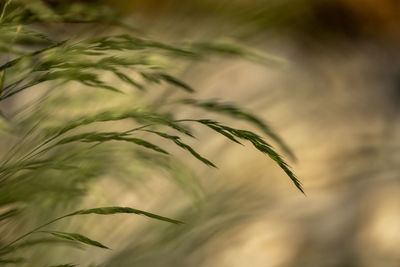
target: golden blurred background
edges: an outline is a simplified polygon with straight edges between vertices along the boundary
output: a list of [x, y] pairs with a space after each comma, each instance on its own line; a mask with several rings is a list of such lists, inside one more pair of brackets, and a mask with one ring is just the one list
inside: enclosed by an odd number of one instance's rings
[[[185, 152], [173, 151], [187, 169], [179, 175], [195, 177], [196, 187], [183, 189], [157, 171], [137, 172], [146, 176], [130, 183], [105, 177], [91, 184], [79, 205], [87, 207], [113, 205], [137, 207], [184, 220], [184, 226], [168, 225], [138, 217], [116, 216], [100, 220], [96, 217], [87, 218], [84, 224], [78, 217], [56, 226], [73, 231], [80, 230], [114, 248], [105, 252], [96, 248], [80, 250], [53, 246], [54, 253], [49, 253], [45, 245], [31, 252], [36, 261], [25, 266], [46, 266], [62, 259], [88, 266], [127, 266], [288, 267], [400, 267], [400, 73], [400, 2], [393, 0], [192, 0], [188, 1], [168, 0], [105, 0], [88, 2], [95, 8], [102, 3], [115, 8], [120, 19], [140, 34], [168, 42], [211, 41], [235, 41], [269, 55], [272, 63], [268, 66], [242, 59], [218, 57], [179, 66], [179, 76], [195, 88], [199, 99], [219, 99], [240, 105], [267, 121], [287, 143], [298, 159], [288, 161], [305, 188], [305, 196], [299, 192], [281, 170], [257, 151], [233, 144], [207, 130], [195, 129], [199, 140], [192, 145], [218, 165], [220, 169], [211, 169], [187, 158]], [[53, 28], [54, 32], [80, 34], [113, 31], [105, 28], [71, 24], [67, 27]], [[181, 117], [207, 117], [202, 110], [178, 112]], [[85, 1], [47, 0], [48, 6], [69, 5]], [[156, 90], [145, 97], [152, 101], [165, 97], [165, 93]], [[24, 100], [23, 95], [9, 106]], [[116, 99], [125, 103], [130, 100]], [[239, 129], [242, 124], [234, 122]], [[164, 146], [172, 148], [166, 141]]]

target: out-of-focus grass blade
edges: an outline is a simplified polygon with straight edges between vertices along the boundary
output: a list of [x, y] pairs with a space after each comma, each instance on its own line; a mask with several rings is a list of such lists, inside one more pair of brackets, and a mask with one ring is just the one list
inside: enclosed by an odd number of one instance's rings
[[92, 214], [107, 215], [123, 213], [134, 214], [142, 215], [155, 219], [176, 224], [183, 224], [183, 222], [165, 217], [144, 211], [132, 208], [126, 207], [100, 207], [102, 208], [85, 209], [74, 212], [65, 216], [66, 217], [78, 215]]
[[49, 42], [53, 42], [47, 36], [39, 32], [27, 29], [19, 24], [6, 24], [8, 25], [3, 25], [0, 29], [0, 33], [1, 39], [6, 40], [6, 39], [11, 40], [16, 38], [17, 37], [20, 39], [27, 39], [32, 38], [31, 39], [35, 38], [43, 40]]
[[249, 49], [237, 43], [236, 41], [228, 39], [224, 39], [211, 42], [198, 42], [194, 43], [190, 46], [192, 50], [200, 54], [205, 54], [214, 53], [220, 55], [225, 54], [229, 56], [237, 56], [241, 58], [245, 58], [264, 65], [272, 67], [278, 67], [285, 63], [285, 60], [266, 54], [262, 52]]
[[0, 257], [0, 264], [17, 264], [21, 263], [26, 262], [26, 259], [24, 258], [18, 258], [2, 259]]
[[73, 267], [78, 265], [72, 264], [62, 264], [60, 265], [53, 265], [48, 267]]
[[86, 244], [102, 248], [109, 249], [109, 248], [97, 241], [91, 239], [83, 235], [75, 233], [71, 233], [55, 231], [40, 231], [42, 232], [51, 234], [56, 237], [73, 241], [77, 241]]
[[133, 80], [131, 78], [124, 74], [120, 72], [116, 71], [114, 71], [114, 74], [121, 80], [127, 83], [132, 85], [137, 88], [143, 91], [144, 90], [145, 90], [144, 86]]
[[0, 94], [2, 93], [4, 85], [5, 75], [5, 70], [1, 70], [0, 73]]
[[20, 210], [15, 208], [0, 214], [0, 221], [1, 221], [14, 216], [18, 214], [20, 211]]
[[13, 252], [17, 250], [19, 251], [22, 249], [26, 248], [30, 248], [30, 247], [42, 244], [48, 244], [46, 245], [52, 244], [56, 244], [69, 245], [76, 248], [82, 249], [81, 244], [77, 245], [77, 243], [72, 241], [68, 240], [53, 238], [42, 238], [40, 239], [35, 239], [24, 242], [18, 245], [13, 246], [5, 248], [1, 248], [0, 251], [0, 255], [4, 255]]
[[85, 133], [72, 136], [64, 138], [59, 141], [54, 145], [52, 147], [59, 145], [65, 144], [78, 141], [81, 142], [88, 142], [86, 143], [97, 142], [120, 141], [124, 141], [136, 144], [137, 145], [145, 147], [164, 154], [169, 154], [168, 152], [158, 146], [151, 143], [142, 139], [130, 137], [125, 137], [120, 133], [115, 132], [109, 133], [104, 133], [88, 132], [90, 133]]
[[[19, 162], [14, 164], [10, 164], [4, 165], [0, 168], [0, 176], [12, 173], [15, 173], [21, 170], [47, 170], [51, 169], [58, 170], [65, 170], [76, 169], [77, 167], [72, 165], [64, 164], [63, 162], [54, 160], [52, 159], [48, 159], [44, 160], [38, 160]], [[2, 217], [2, 215], [1, 214], [0, 217], [0, 221]]]
[[[68, 217], [79, 215], [94, 214], [105, 215], [109, 215], [121, 213], [135, 214], [142, 215], [155, 219], [175, 224], [183, 224], [183, 222], [165, 217], [155, 214], [140, 210], [127, 207], [121, 207], [116, 206], [112, 207], [105, 207], [79, 210], [57, 218], [39, 226], [32, 230], [20, 236], [13, 241], [1, 248], [6, 249], [10, 248], [14, 244], [30, 235], [34, 233], [41, 232], [39, 230], [53, 223]], [[82, 237], [78, 234], [73, 234], [60, 232], [52, 232], [46, 231], [52, 234], [56, 233], [62, 236], [57, 236], [65, 239], [81, 241], [82, 242], [87, 241], [84, 236]]]
[[136, 138], [118, 138], [115, 140], [120, 140], [134, 143], [141, 146], [148, 148], [161, 153], [165, 154], [169, 154], [168, 152], [161, 148], [156, 145], [153, 144], [142, 139]]
[[125, 111], [111, 110], [97, 114], [92, 116], [88, 116], [76, 119], [72, 122], [68, 123], [58, 130], [54, 128], [53, 132], [57, 132], [58, 137], [59, 136], [65, 133], [78, 127], [86, 125], [97, 122], [101, 122], [114, 121], [126, 119], [130, 118], [142, 123], [143, 122], [158, 124], [167, 126], [172, 128], [191, 137], [193, 137], [192, 133], [189, 130], [175, 122], [165, 114], [161, 114], [150, 112], [144, 111], [138, 110], [129, 110]]
[[171, 84], [181, 88], [188, 92], [192, 93], [196, 91], [191, 87], [185, 83], [174, 77], [168, 74], [162, 73], [158, 73], [158, 76], [163, 80]]
[[175, 46], [165, 44], [155, 41], [142, 39], [137, 37], [129, 36], [131, 35], [121, 34], [123, 35], [110, 36], [98, 38], [89, 42], [92, 46], [91, 49], [99, 51], [105, 50], [109, 51], [110, 50], [141, 50], [151, 48], [157, 49], [168, 52], [172, 53], [174, 55], [193, 58], [197, 58], [199, 56], [192, 51]]
[[65, 41], [62, 41], [44, 48], [27, 54], [21, 56], [6, 63], [0, 66], [0, 70], [6, 69], [11, 67], [15, 65], [21, 61], [25, 58], [34, 56], [42, 53], [49, 50], [60, 46], [66, 43], [67, 41], [68, 40], [63, 40]]
[[106, 84], [99, 80], [97, 75], [93, 73], [87, 72], [81, 71], [83, 70], [72, 69], [69, 69], [65, 70], [61, 70], [57, 71], [49, 72], [40, 78], [38, 81], [41, 82], [52, 80], [61, 79], [65, 81], [77, 81], [85, 85], [92, 87], [97, 87], [105, 89], [116, 92], [122, 93], [123, 92], [119, 90], [112, 86]]
[[162, 81], [166, 82], [170, 84], [180, 88], [186, 91], [187, 92], [192, 93], [196, 91], [191, 87], [177, 78], [165, 73], [156, 73], [144, 72], [140, 72], [143, 78], [149, 82], [154, 83], [159, 83]]
[[55, 21], [53, 22], [61, 21], [62, 18], [44, 1], [40, 0], [37, 0], [33, 1], [22, 1], [24, 5], [24, 7], [28, 9], [32, 14], [40, 20], [43, 21]]

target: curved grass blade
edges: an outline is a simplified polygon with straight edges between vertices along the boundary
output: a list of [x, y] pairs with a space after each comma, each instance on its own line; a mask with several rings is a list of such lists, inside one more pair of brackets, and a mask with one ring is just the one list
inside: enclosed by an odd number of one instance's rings
[[212, 167], [217, 168], [212, 162], [207, 159], [203, 157], [193, 149], [193, 148], [186, 144], [181, 141], [179, 136], [173, 136], [162, 132], [150, 130], [144, 130], [158, 135], [166, 139], [172, 140], [175, 144], [184, 149], [188, 151], [196, 158], [205, 164]]
[[97, 241], [91, 239], [83, 235], [75, 233], [71, 233], [55, 231], [40, 231], [40, 232], [52, 234], [54, 236], [58, 238], [67, 239], [67, 240], [76, 241], [86, 244], [102, 248], [109, 249], [108, 247], [104, 245]]
[[198, 58], [197, 54], [190, 50], [185, 49], [161, 43], [156, 41], [141, 39], [137, 37], [133, 37], [129, 35], [124, 34], [120, 35], [97, 38], [88, 42], [92, 45], [91, 49], [98, 51], [103, 51], [118, 50], [116, 51], [125, 50], [140, 50], [152, 48], [161, 50], [172, 53], [174, 55], [193, 58]]
[[5, 70], [1, 70], [0, 73], [0, 94], [2, 93], [4, 85], [5, 75]]
[[266, 154], [280, 166], [283, 171], [287, 174], [298, 189], [304, 194], [306, 194], [305, 193], [302, 187], [301, 183], [295, 175], [290, 169], [287, 163], [281, 158], [279, 154], [272, 149], [268, 144], [261, 143], [256, 141], [251, 141], [256, 148], [260, 151]]
[[126, 75], [122, 73], [117, 71], [113, 71], [116, 76], [121, 80], [131, 85], [132, 85], [140, 90], [144, 91], [145, 90], [144, 86], [133, 80], [129, 77]]
[[80, 210], [65, 216], [66, 217], [78, 215], [95, 214], [103, 215], [107, 215], [123, 213], [133, 214], [144, 215], [144, 216], [163, 221], [168, 222], [175, 224], [183, 224], [183, 222], [165, 217], [144, 211], [127, 207], [103, 207], [101, 208], [97, 208]]
[[[300, 182], [293, 172], [290, 169], [288, 165], [274, 149], [258, 135], [249, 131], [236, 129], [223, 125], [222, 125], [215, 121], [209, 120], [185, 120], [188, 121], [195, 121], [207, 126], [215, 131], [219, 133], [224, 132], [228, 134], [232, 135], [240, 139], [247, 140], [251, 142], [256, 149], [263, 153], [267, 155], [279, 165], [282, 170], [286, 173], [298, 189], [304, 194], [305, 193]], [[184, 119], [180, 121], [185, 121]]]
[[185, 83], [174, 77], [168, 74], [164, 73], [156, 73], [144, 72], [140, 72], [143, 78], [149, 82], [153, 83], [157, 83], [157, 84], [163, 81], [180, 88], [186, 91], [187, 92], [192, 93], [196, 91], [191, 87]]
[[62, 70], [57, 71], [49, 72], [42, 76], [37, 82], [41, 82], [60, 79], [66, 81], [77, 81], [85, 85], [92, 87], [97, 87], [116, 92], [121, 93], [123, 92], [112, 86], [106, 84], [99, 80], [97, 75], [93, 73], [87, 72], [83, 72], [82, 70], [70, 69]]
[[229, 133], [225, 131], [221, 128], [211, 124], [206, 125], [215, 131], [223, 135], [232, 141], [241, 145], [243, 144], [239, 142], [234, 136]]
[[6, 63], [0, 66], [0, 70], [6, 69], [11, 67], [15, 65], [21, 61], [25, 58], [34, 56], [42, 53], [49, 50], [60, 46], [66, 43], [67, 41], [68, 40], [63, 40], [65, 41], [62, 41], [44, 48], [27, 54], [21, 56]]
[[65, 144], [73, 142], [85, 142], [89, 143], [94, 142], [98, 142], [103, 143], [101, 142], [116, 141], [124, 141], [132, 143], [164, 154], [169, 154], [168, 152], [158, 146], [151, 143], [142, 139], [130, 137], [125, 137], [124, 134], [118, 133], [119, 132], [103, 133], [90, 132], [71, 136], [62, 139], [52, 146], [46, 149], [49, 149], [56, 146]]
[[78, 265], [72, 264], [62, 264], [60, 265], [53, 265], [48, 267], [73, 267]]
[[15, 208], [13, 209], [12, 209], [0, 214], [0, 221], [1, 221], [14, 216], [18, 214], [20, 211], [19, 209]]
[[181, 88], [188, 92], [192, 93], [196, 91], [191, 87], [185, 83], [174, 77], [168, 74], [162, 73], [158, 73], [157, 75], [163, 80], [173, 85]]
[[17, 264], [21, 263], [26, 262], [26, 259], [24, 258], [18, 258], [2, 259], [0, 257], [0, 264]]
[[196, 42], [191, 44], [190, 48], [200, 54], [206, 54], [214, 53], [220, 55], [235, 56], [240, 58], [244, 58], [270, 67], [278, 67], [285, 63], [284, 59], [269, 55], [260, 51], [249, 49], [239, 44], [233, 40], [226, 39], [224, 40], [219, 40], [211, 42]]
[[51, 44], [52, 40], [50, 38], [45, 35], [36, 31], [27, 29], [28, 28], [23, 27], [22, 28], [20, 24], [6, 24], [8, 25], [3, 25], [0, 29], [0, 35], [3, 40], [9, 40], [14, 38], [19, 37], [19, 39], [27, 40], [34, 39], [39, 39], [43, 41], [50, 42]]
[[182, 103], [202, 108], [208, 111], [221, 113], [236, 119], [241, 119], [247, 121], [256, 126], [260, 129], [268, 136], [279, 145], [279, 146], [291, 159], [295, 160], [296, 158], [294, 154], [289, 147], [269, 126], [258, 117], [237, 107], [234, 105], [225, 103], [221, 103], [217, 101], [213, 101], [209, 100], [205, 101], [198, 101], [194, 99], [183, 99]]
[[116, 121], [130, 118], [135, 120], [139, 123], [143, 121], [153, 123], [167, 126], [187, 135], [193, 137], [190, 131], [177, 123], [164, 114], [160, 114], [151, 112], [136, 110], [129, 110], [125, 111], [115, 110], [116, 111], [110, 110], [89, 117], [85, 117], [77, 119], [72, 122], [67, 124], [58, 130], [57, 137], [69, 131], [82, 126], [97, 122], [101, 122]]
[[147, 217], [167, 222], [175, 224], [183, 224], [183, 222], [165, 217], [155, 214], [140, 210], [132, 208], [126, 207], [121, 207], [116, 206], [112, 207], [105, 207], [79, 210], [57, 218], [39, 226], [34, 229], [15, 239], [15, 240], [0, 249], [6, 249], [10, 247], [15, 243], [19, 241], [45, 227], [53, 223], [68, 217], [79, 215], [94, 214], [105, 215], [109, 215], [122, 213], [133, 214], [143, 215]]

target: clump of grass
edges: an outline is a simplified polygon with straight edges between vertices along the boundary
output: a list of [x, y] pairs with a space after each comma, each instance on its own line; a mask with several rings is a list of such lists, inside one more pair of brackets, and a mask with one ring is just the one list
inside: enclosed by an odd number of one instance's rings
[[[0, 45], [2, 49], [0, 71], [0, 105], [8, 105], [9, 101], [27, 91], [35, 92], [37, 96], [25, 105], [16, 105], [2, 115], [2, 137], [4, 150], [0, 164], [0, 222], [11, 220], [31, 208], [33, 204], [43, 199], [52, 199], [52, 205], [71, 203], [88, 192], [88, 185], [100, 176], [111, 173], [123, 175], [131, 171], [112, 160], [125, 150], [114, 143], [127, 143], [131, 152], [128, 159], [143, 165], [150, 161], [154, 164], [170, 171], [174, 168], [165, 158], [170, 156], [170, 152], [155, 141], [165, 139], [189, 153], [193, 158], [210, 167], [217, 166], [186, 143], [183, 138], [194, 138], [195, 134], [186, 124], [193, 122], [210, 129], [236, 143], [247, 140], [257, 150], [267, 155], [285, 172], [299, 190], [303, 192], [300, 182], [280, 155], [262, 136], [247, 130], [238, 129], [213, 120], [196, 118], [176, 119], [176, 114], [155, 109], [152, 103], [131, 102], [127, 105], [110, 105], [111, 99], [138, 99], [137, 94], [146, 94], [155, 84], [172, 86], [183, 93], [195, 95], [196, 90], [173, 74], [173, 70], [154, 60], [155, 56], [171, 62], [201, 60], [210, 52], [242, 57], [257, 57], [240, 46], [207, 43], [173, 45], [130, 34], [121, 34], [105, 36], [70, 38], [56, 40], [43, 26], [50, 22], [61, 24], [73, 20], [72, 13], [64, 14], [62, 7], [49, 7], [43, 1], [6, 1], [3, 5], [0, 19], [1, 27]], [[104, 207], [76, 211], [41, 224], [11, 240], [0, 240], [0, 262], [19, 264], [25, 259], [13, 257], [22, 247], [20, 242], [35, 233], [50, 235], [55, 238], [103, 248], [108, 247], [80, 233], [71, 233], [45, 229], [54, 222], [74, 216], [89, 214], [111, 215], [119, 213], [138, 214], [173, 224], [182, 224], [178, 220], [127, 207]], [[175, 105], [185, 104], [186, 108], [198, 107], [212, 113], [221, 113], [256, 126], [288, 155], [294, 158], [293, 153], [278, 135], [258, 117], [234, 105], [215, 101], [198, 100], [194, 97], [175, 100]], [[87, 99], [97, 101], [98, 96], [104, 103], [104, 108], [82, 112], [74, 115], [74, 102]], [[89, 20], [74, 20], [81, 23], [107, 23], [114, 27], [122, 27], [129, 32], [126, 25], [107, 19], [101, 20], [101, 13]], [[119, 88], [120, 83], [110, 82], [102, 77], [107, 74], [111, 74], [130, 89]], [[119, 122], [133, 127], [123, 130], [108, 125]], [[42, 30], [37, 30], [38, 21], [42, 26]], [[79, 90], [70, 89], [80, 84]]]

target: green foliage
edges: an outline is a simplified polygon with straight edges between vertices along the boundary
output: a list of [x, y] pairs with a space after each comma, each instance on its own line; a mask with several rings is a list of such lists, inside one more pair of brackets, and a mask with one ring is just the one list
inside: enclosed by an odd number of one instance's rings
[[[265, 63], [261, 55], [230, 43], [167, 44], [139, 36], [132, 36], [131, 29], [107, 16], [101, 21], [102, 14], [93, 15], [90, 20], [82, 20], [79, 14], [89, 8], [82, 6], [76, 10], [78, 18], [74, 19], [73, 12], [62, 5], [51, 7], [40, 1], [6, 1], [2, 9], [0, 35], [0, 105], [7, 114], [2, 116], [0, 126], [4, 154], [0, 162], [0, 222], [21, 220], [21, 216], [38, 207], [42, 207], [50, 215], [56, 214], [61, 202], [64, 210], [75, 206], [80, 198], [89, 192], [89, 185], [104, 175], [132, 177], [135, 171], [126, 163], [135, 162], [138, 168], [149, 166], [151, 170], [158, 168], [168, 171], [178, 184], [188, 192], [198, 192], [195, 182], [189, 178], [182, 179], [183, 167], [177, 172], [178, 160], [170, 159], [170, 152], [159, 139], [163, 139], [188, 152], [195, 159], [211, 167], [217, 166], [185, 142], [183, 138], [193, 138], [196, 134], [184, 124], [196, 122], [239, 144], [241, 140], [249, 141], [255, 149], [269, 156], [289, 177], [298, 189], [303, 192], [300, 183], [287, 164], [271, 145], [256, 133], [231, 127], [210, 119], [177, 119], [174, 111], [163, 111], [164, 107], [153, 103], [143, 103], [144, 95], [157, 86], [169, 85], [181, 90], [180, 94], [194, 94], [195, 90], [175, 75], [173, 66], [206, 58], [210, 52], [232, 56], [237, 56]], [[108, 247], [81, 234], [46, 230], [41, 229], [55, 222], [72, 216], [93, 214], [110, 215], [121, 213], [136, 214], [174, 224], [183, 224], [180, 221], [129, 207], [104, 207], [79, 210], [49, 221], [43, 224], [38, 215], [32, 221], [38, 226], [10, 241], [8, 237], [0, 242], [0, 263], [21, 263], [24, 259], [14, 256], [23, 248], [49, 242], [49, 240], [19, 242], [35, 233], [49, 234], [57, 238], [103, 248]], [[213, 114], [224, 114], [236, 120], [243, 120], [257, 127], [286, 153], [294, 159], [293, 153], [272, 129], [258, 117], [233, 105], [215, 101], [203, 101], [187, 98], [176, 101], [174, 106], [184, 103], [188, 108], [195, 107], [203, 108]], [[102, 22], [114, 27], [122, 27], [130, 33], [107, 36], [80, 36], [76, 38], [69, 36], [54, 36], [43, 27], [39, 32], [37, 23], [62, 23], [71, 21], [84, 23]], [[33, 93], [27, 105], [17, 104], [8, 110], [10, 99], [16, 99], [27, 92]], [[110, 73], [123, 83], [110, 82], [103, 77]], [[102, 106], [91, 109], [91, 104], [101, 102]], [[75, 107], [81, 101], [80, 109]], [[70, 264], [57, 266], [75, 266]]]

